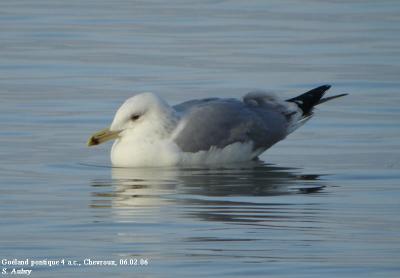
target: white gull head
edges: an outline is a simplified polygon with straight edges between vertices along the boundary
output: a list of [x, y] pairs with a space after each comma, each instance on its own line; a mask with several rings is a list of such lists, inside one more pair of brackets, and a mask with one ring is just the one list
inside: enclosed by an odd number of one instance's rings
[[119, 136], [113, 145], [111, 152], [111, 160], [113, 165], [121, 167], [144, 166], [149, 166], [154, 165], [154, 160], [161, 160], [165, 164], [174, 164], [177, 158], [175, 154], [174, 146], [169, 143], [170, 136], [177, 124], [178, 118], [175, 112], [163, 99], [152, 93], [143, 93], [127, 99], [118, 110], [110, 127], [110, 131], [114, 131], [119, 132]]
[[155, 160], [162, 164], [176, 164], [177, 157], [176, 152], [176, 145], [170, 144], [169, 139], [178, 122], [178, 117], [174, 110], [162, 99], [153, 93], [142, 93], [132, 97], [125, 101], [117, 111], [110, 127], [95, 134], [89, 140], [88, 145], [95, 145], [111, 139], [116, 139], [112, 147], [111, 154], [111, 161], [113, 166], [120, 167], [153, 166]]
[[166, 137], [175, 127], [177, 119], [175, 112], [163, 99], [152, 93], [143, 93], [134, 96], [126, 100], [117, 111], [110, 127], [110, 131], [116, 131], [120, 132], [120, 136], [126, 140], [129, 139], [137, 139], [137, 137], [145, 137], [148, 135], [156, 136], [158, 139]]

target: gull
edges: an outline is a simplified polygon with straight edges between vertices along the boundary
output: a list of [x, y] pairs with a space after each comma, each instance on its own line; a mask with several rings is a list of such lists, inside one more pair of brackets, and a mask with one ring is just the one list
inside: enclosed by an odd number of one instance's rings
[[171, 166], [176, 165], [222, 164], [255, 160], [265, 151], [308, 121], [313, 115], [314, 107], [329, 100], [344, 96], [344, 94], [323, 98], [324, 93], [329, 89], [330, 85], [323, 85], [291, 99], [283, 100], [273, 94], [259, 91], [249, 92], [241, 100], [232, 98], [210, 98], [187, 101], [171, 107], [165, 100], [153, 93], [141, 93], [127, 99], [117, 111], [110, 127], [95, 133], [89, 138], [87, 145], [92, 146], [100, 144], [109, 140], [115, 139], [111, 151], [111, 163], [115, 167]]

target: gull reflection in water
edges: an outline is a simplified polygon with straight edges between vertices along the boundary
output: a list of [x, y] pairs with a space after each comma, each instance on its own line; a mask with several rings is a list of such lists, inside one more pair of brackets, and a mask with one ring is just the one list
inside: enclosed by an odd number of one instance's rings
[[136, 221], [154, 223], [166, 218], [170, 219], [179, 215], [194, 217], [209, 221], [241, 221], [258, 223], [262, 220], [258, 217], [248, 217], [245, 221], [242, 212], [258, 214], [262, 209], [264, 221], [269, 218], [268, 212], [283, 206], [287, 209], [289, 200], [276, 199], [276, 196], [290, 196], [296, 194], [309, 194], [313, 193], [324, 194], [325, 182], [319, 179], [320, 175], [307, 175], [301, 174], [301, 169], [279, 167], [258, 162], [248, 163], [216, 168], [112, 168], [112, 180], [99, 180], [93, 181], [92, 186], [96, 187], [92, 207], [98, 208], [112, 208], [113, 215], [120, 221]]

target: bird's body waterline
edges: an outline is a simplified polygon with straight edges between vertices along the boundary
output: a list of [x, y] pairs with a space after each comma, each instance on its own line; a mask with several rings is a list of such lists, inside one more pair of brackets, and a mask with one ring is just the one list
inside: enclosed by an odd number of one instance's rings
[[145, 93], [134, 96], [126, 101], [118, 110], [110, 127], [95, 134], [88, 141], [89, 146], [96, 145], [108, 140], [115, 139], [111, 152], [111, 161], [113, 166], [118, 167], [164, 166], [181, 165], [219, 164], [248, 161], [255, 159], [267, 149], [284, 138], [311, 118], [313, 106], [326, 101], [329, 98], [321, 99], [328, 86], [321, 86], [302, 95], [286, 101], [280, 99], [273, 95], [261, 92], [252, 92], [244, 96], [243, 100], [215, 98], [189, 101], [173, 106], [168, 105], [164, 100], [152, 93]]

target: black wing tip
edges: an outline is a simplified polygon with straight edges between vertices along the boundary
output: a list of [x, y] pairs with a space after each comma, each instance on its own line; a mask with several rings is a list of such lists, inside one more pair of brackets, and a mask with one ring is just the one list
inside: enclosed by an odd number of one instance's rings
[[301, 109], [303, 111], [303, 115], [307, 115], [311, 114], [314, 106], [320, 103], [321, 98], [322, 98], [326, 91], [330, 89], [332, 85], [326, 84], [321, 86], [320, 86], [310, 90], [296, 97], [287, 100], [287, 101], [296, 103]]
[[320, 86], [310, 90], [305, 93], [299, 96], [312, 95], [318, 97], [320, 94], [322, 98], [322, 95], [331, 88], [331, 85], [327, 84]]

